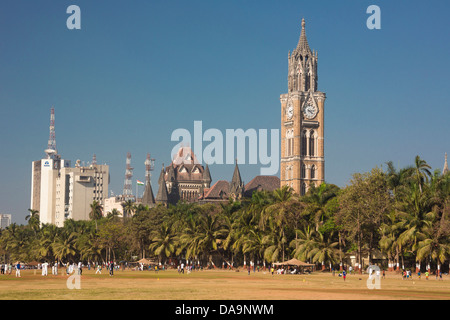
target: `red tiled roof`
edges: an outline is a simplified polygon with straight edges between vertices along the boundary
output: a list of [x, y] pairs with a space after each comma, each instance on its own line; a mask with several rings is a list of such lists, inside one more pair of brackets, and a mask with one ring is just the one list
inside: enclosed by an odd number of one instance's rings
[[229, 182], [224, 180], [219, 180], [211, 187], [203, 198], [206, 199], [227, 199], [229, 195], [228, 196], [229, 190]]
[[270, 192], [280, 188], [280, 179], [276, 176], [257, 176], [245, 185], [244, 194], [245, 197], [251, 197], [252, 193], [255, 191], [260, 191], [264, 190]]

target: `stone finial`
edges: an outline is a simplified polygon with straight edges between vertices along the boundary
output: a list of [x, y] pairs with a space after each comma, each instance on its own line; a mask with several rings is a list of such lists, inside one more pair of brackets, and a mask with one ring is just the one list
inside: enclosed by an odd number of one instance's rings
[[449, 172], [447, 157], [447, 153], [445, 153], [445, 161], [443, 170], [443, 174], [445, 174]]

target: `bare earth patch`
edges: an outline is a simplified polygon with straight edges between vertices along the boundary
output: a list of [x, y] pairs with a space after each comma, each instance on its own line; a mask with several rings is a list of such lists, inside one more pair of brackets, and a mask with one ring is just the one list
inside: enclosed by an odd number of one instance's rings
[[387, 275], [386, 279], [381, 279], [381, 289], [367, 289], [367, 275], [349, 275], [346, 281], [339, 277], [326, 273], [317, 272], [310, 275], [272, 275], [264, 271], [253, 273], [216, 270], [195, 271], [189, 274], [178, 274], [176, 270], [161, 271], [157, 273], [153, 271], [116, 271], [112, 278], [107, 272], [99, 275], [92, 270], [85, 269], [81, 278], [81, 289], [68, 289], [66, 283], [68, 278], [65, 274], [56, 276], [50, 275], [44, 277], [32, 270], [24, 270], [20, 279], [13, 275], [0, 275], [0, 299], [5, 300], [94, 300], [253, 300], [381, 300], [417, 299], [424, 300], [450, 300], [450, 276], [444, 276], [444, 281], [436, 280], [433, 275], [429, 280], [415, 278], [408, 280], [402, 280], [400, 275], [393, 273]]

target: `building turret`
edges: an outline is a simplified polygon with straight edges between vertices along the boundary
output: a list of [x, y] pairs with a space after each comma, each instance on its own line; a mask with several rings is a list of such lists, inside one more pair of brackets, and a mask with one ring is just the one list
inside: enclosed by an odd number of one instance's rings
[[236, 161], [235, 169], [234, 171], [231, 183], [230, 184], [230, 188], [229, 192], [231, 196], [235, 199], [239, 199], [242, 198], [244, 191], [244, 184], [241, 177], [238, 165], [237, 160]]

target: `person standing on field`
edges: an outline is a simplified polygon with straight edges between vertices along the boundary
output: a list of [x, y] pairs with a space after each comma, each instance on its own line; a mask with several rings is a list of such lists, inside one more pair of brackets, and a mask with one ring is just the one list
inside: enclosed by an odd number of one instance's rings
[[111, 261], [109, 267], [109, 275], [112, 276], [113, 276], [114, 270], [114, 265], [113, 261]]
[[16, 264], [16, 277], [21, 277], [20, 270], [21, 268], [19, 260]]
[[47, 276], [48, 274], [48, 263], [46, 262], [45, 261], [42, 265], [42, 276]]

